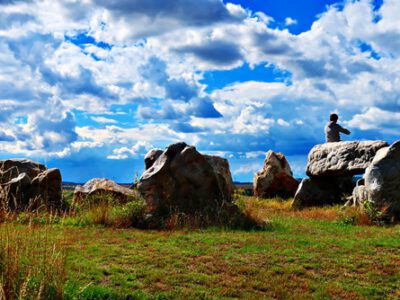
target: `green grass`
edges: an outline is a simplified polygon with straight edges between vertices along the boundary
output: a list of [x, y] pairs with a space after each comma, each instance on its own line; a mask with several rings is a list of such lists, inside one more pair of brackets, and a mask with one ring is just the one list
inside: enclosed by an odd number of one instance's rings
[[39, 230], [45, 230], [51, 236], [57, 236], [63, 231], [68, 251], [66, 266], [67, 281], [64, 287], [64, 299], [294, 299], [396, 299], [400, 297], [400, 226], [383, 227], [379, 226], [353, 225], [358, 215], [354, 211], [342, 210], [338, 207], [308, 210], [297, 212], [289, 210], [289, 202], [278, 200], [257, 201], [249, 197], [245, 202], [245, 208], [269, 220], [269, 225], [264, 231], [247, 231], [219, 229], [158, 231], [110, 228], [102, 226], [78, 226], [71, 224], [39, 225]]

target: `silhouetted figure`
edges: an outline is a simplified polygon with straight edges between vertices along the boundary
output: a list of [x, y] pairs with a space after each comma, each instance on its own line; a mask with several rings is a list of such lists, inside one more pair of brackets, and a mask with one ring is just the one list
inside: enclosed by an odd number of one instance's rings
[[337, 114], [334, 113], [330, 115], [330, 122], [328, 122], [325, 128], [325, 132], [326, 142], [338, 142], [341, 140], [340, 137], [340, 133], [345, 133], [343, 134], [349, 135], [351, 132], [337, 124], [338, 118], [339, 118]]

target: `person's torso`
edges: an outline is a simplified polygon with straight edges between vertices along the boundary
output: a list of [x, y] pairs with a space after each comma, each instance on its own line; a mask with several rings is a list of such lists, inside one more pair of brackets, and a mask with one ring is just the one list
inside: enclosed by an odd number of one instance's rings
[[326, 142], [336, 142], [340, 141], [340, 134], [338, 126], [335, 122], [329, 121], [325, 127], [325, 134]]

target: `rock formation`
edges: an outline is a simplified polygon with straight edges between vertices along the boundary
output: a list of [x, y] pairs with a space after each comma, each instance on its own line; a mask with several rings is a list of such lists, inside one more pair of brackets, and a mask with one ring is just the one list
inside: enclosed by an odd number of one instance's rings
[[103, 178], [94, 178], [87, 182], [82, 186], [76, 186], [74, 192], [73, 199], [74, 203], [82, 203], [88, 196], [97, 195], [108, 195], [112, 196], [114, 200], [118, 203], [125, 203], [138, 197], [138, 194], [133, 190], [122, 186], [111, 180]]
[[[219, 185], [220, 190], [221, 190], [223, 195], [232, 195], [235, 189], [230, 170], [229, 164], [227, 160], [218, 156], [204, 155], [207, 161], [212, 167], [217, 177]], [[230, 196], [226, 197], [230, 199]]]
[[368, 194], [364, 184], [365, 184], [365, 180], [363, 179], [360, 180], [359, 179], [353, 191], [349, 201], [346, 204], [346, 206], [350, 204], [353, 206], [362, 206], [364, 201], [366, 201], [368, 198]]
[[32, 179], [31, 186], [31, 194], [36, 196], [43, 200], [45, 205], [49, 207], [59, 207], [62, 197], [62, 179], [61, 174], [59, 169], [54, 168], [48, 169], [40, 173], [34, 178]]
[[[310, 179], [306, 179], [299, 187], [296, 193], [293, 204], [293, 208], [301, 208], [311, 206], [317, 206], [327, 204], [341, 203], [344, 197], [352, 194], [354, 187], [352, 180], [352, 176], [358, 174], [363, 174], [365, 170], [371, 163], [379, 149], [387, 147], [387, 143], [383, 141], [353, 141], [351, 142], [339, 142], [317, 145], [309, 152], [306, 172]], [[326, 195], [323, 191], [329, 191]]]
[[364, 196], [368, 196], [366, 200], [377, 210], [383, 213], [392, 220], [400, 221], [400, 141], [397, 141], [389, 147], [384, 148], [378, 151], [370, 166], [367, 169], [365, 175], [365, 192]]
[[35, 177], [40, 173], [46, 170], [47, 168], [43, 165], [37, 162], [31, 161], [33, 160], [23, 159], [6, 159], [8, 160], [4, 160], [0, 161], [0, 173], [2, 178], [4, 177], [3, 174], [13, 174], [13, 177], [15, 177], [15, 170], [18, 174], [25, 173], [31, 178]]
[[330, 180], [327, 180], [323, 178], [316, 178], [314, 179], [303, 179], [300, 184], [296, 193], [292, 204], [292, 208], [298, 209], [315, 206], [331, 205], [337, 203], [341, 200], [341, 192], [337, 185], [333, 184]]
[[229, 167], [228, 161], [220, 157], [202, 155], [194, 147], [182, 142], [168, 146], [159, 156], [157, 152], [149, 152], [145, 157], [158, 156], [156, 160], [151, 164], [145, 165], [149, 167], [144, 172], [137, 186], [139, 191], [146, 201], [148, 212], [163, 215], [167, 215], [174, 212], [179, 212], [187, 214], [198, 214], [211, 215], [215, 214], [222, 205], [232, 200], [233, 185]]
[[254, 191], [254, 195], [258, 197], [267, 198], [275, 197], [277, 196], [285, 198], [293, 197], [299, 184], [297, 180], [293, 178], [291, 169], [285, 157], [282, 153], [276, 153], [271, 150], [267, 153], [264, 163], [263, 170], [255, 174], [253, 183]]
[[311, 150], [308, 156], [308, 162], [306, 170], [306, 174], [310, 177], [322, 177], [351, 176], [364, 173], [366, 168], [369, 166], [378, 150], [389, 145], [384, 141], [348, 141], [342, 142], [327, 143], [314, 146]]
[[163, 152], [162, 150], [158, 149], [152, 149], [146, 154], [144, 158], [145, 164], [145, 170], [149, 169]]
[[62, 180], [60, 171], [57, 169], [48, 169], [42, 164], [26, 159], [9, 159], [0, 161], [0, 198], [2, 209], [15, 209], [36, 208], [40, 206], [57, 209], [61, 208], [62, 204]]

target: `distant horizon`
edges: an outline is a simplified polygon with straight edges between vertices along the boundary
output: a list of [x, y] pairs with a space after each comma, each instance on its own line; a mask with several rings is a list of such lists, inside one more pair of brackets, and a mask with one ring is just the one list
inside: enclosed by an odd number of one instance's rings
[[229, 160], [233, 180], [240, 182], [251, 182], [255, 173], [261, 170], [267, 150], [284, 153], [296, 178], [304, 178], [308, 153], [313, 146], [324, 142], [324, 127], [332, 111], [339, 114], [339, 123], [351, 131], [343, 140], [384, 140], [390, 143], [398, 139], [400, 128], [400, 92], [398, 77], [400, 70], [399, 25], [397, 13], [400, 9], [400, 0], [321, 1], [263, 0], [178, 0], [167, 3], [161, 0], [135, 1], [96, 1], [74, 2], [33, 0], [29, 1], [0, 1], [0, 158], [25, 157], [60, 169], [64, 180], [82, 183], [96, 177], [104, 177], [119, 182], [130, 182], [143, 173], [143, 157], [149, 149], [166, 147], [179, 141], [196, 146], [199, 152], [221, 156]]

